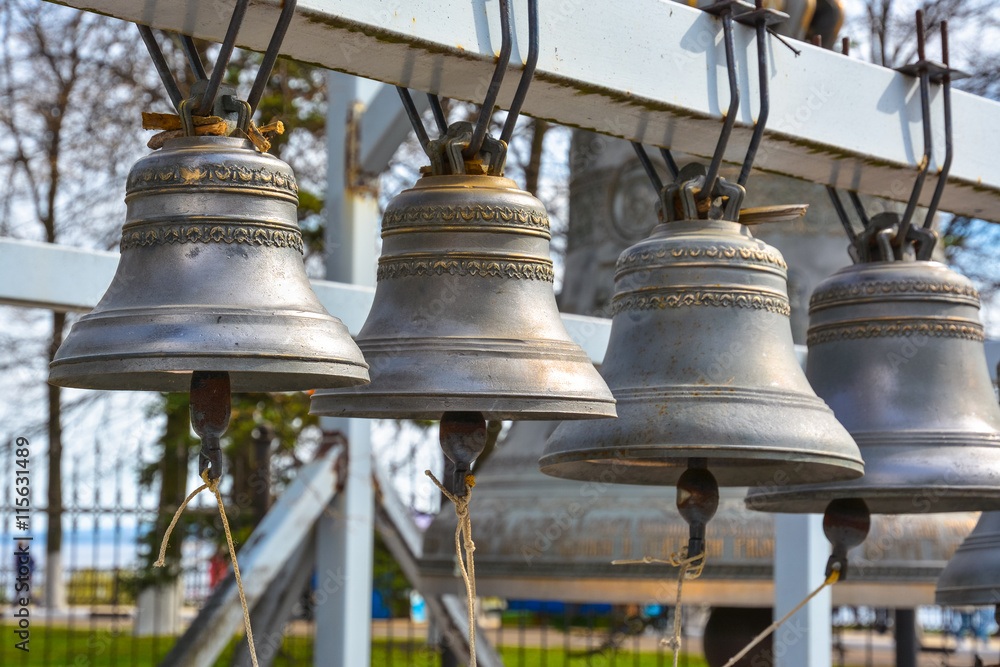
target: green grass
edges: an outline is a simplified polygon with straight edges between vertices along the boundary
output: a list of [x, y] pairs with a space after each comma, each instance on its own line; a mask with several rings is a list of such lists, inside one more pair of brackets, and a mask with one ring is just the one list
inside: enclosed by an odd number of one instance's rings
[[[32, 627], [28, 654], [13, 648], [13, 626], [0, 625], [0, 665], [15, 667], [23, 665], [30, 667], [111, 667], [115, 665], [156, 665], [167, 653], [175, 641], [174, 637], [132, 638], [129, 628], [117, 633], [111, 630], [51, 628], [39, 625]], [[566, 656], [561, 648], [552, 649], [503, 647], [501, 652], [507, 667], [656, 667], [671, 665], [669, 656], [641, 653], [637, 662], [634, 653], [622, 650], [616, 654], [576, 655]], [[405, 640], [393, 641], [375, 639], [372, 648], [371, 667], [439, 667], [439, 656], [420, 641], [408, 646]], [[281, 667], [297, 666], [312, 667], [312, 637], [285, 637], [275, 665]], [[243, 638], [236, 638], [216, 662], [216, 667], [227, 667], [235, 644]], [[687, 659], [687, 667], [706, 667], [702, 658], [692, 656]], [[258, 652], [266, 650], [258, 638]]]

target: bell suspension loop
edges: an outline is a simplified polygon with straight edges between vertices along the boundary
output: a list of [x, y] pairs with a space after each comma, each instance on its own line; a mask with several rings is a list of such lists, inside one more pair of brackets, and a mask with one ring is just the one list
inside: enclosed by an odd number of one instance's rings
[[[856, 233], [833, 185], [827, 187], [832, 203], [850, 241], [849, 252], [854, 263], [898, 261], [911, 256], [922, 261], [931, 259], [938, 240], [937, 232], [931, 229], [950, 170], [953, 157], [953, 137], [951, 99], [951, 82], [969, 75], [950, 66], [947, 20], [940, 23], [942, 63], [925, 58], [924, 19], [922, 10], [916, 10], [917, 62], [900, 67], [897, 71], [918, 78], [921, 106], [923, 150], [916, 177], [903, 213], [887, 212], [868, 217], [857, 193], [853, 191], [847, 192], [862, 223], [862, 232]], [[942, 87], [945, 145], [945, 155], [937, 176], [937, 181], [922, 225], [913, 224], [913, 219], [933, 156], [933, 147], [930, 111], [930, 83], [938, 83]]]

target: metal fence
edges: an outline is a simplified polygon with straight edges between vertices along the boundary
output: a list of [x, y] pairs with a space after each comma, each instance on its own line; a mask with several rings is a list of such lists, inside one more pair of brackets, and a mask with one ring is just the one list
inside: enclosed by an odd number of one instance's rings
[[[159, 511], [156, 494], [136, 492], [142, 451], [127, 460], [105, 461], [99, 447], [86, 462], [72, 461], [64, 483], [63, 581], [67, 605], [55, 612], [41, 606], [45, 590], [44, 540], [47, 511], [37, 496], [29, 518], [33, 557], [30, 652], [15, 649], [13, 603], [17, 575], [12, 548], [0, 561], [0, 601], [3, 611], [0, 665], [142, 666], [158, 664], [178, 638], [153, 632], [142, 637], [138, 600], [145, 562], [142, 553], [151, 541], [143, 539], [154, 528]], [[667, 606], [554, 604], [482, 599], [481, 624], [508, 667], [650, 667], [671, 664], [671, 652], [663, 640], [673, 627], [673, 608]], [[387, 587], [375, 581], [372, 628], [372, 665], [397, 667], [453, 665], [421, 609], [419, 597], [399, 584]], [[996, 629], [990, 618], [961, 611], [927, 608], [920, 615], [929, 638], [924, 638], [925, 664], [963, 666], [972, 664], [975, 653], [995, 659], [996, 641], [990, 645], [988, 635]], [[834, 665], [875, 665], [892, 664], [891, 611], [861, 607], [834, 610]], [[183, 623], [191, 621], [212, 590], [214, 541], [196, 535], [186, 540], [182, 559]], [[286, 625], [284, 641], [273, 664], [313, 666], [313, 638], [316, 631], [306, 589], [301, 613]], [[702, 665], [700, 632], [708, 609], [686, 606], [680, 665]], [[16, 511], [12, 476], [7, 477], [0, 506], [0, 538], [15, 546]], [[0, 466], [12, 471], [16, 462], [12, 444], [0, 448]], [[207, 498], [195, 503], [194, 511], [215, 511]], [[163, 626], [154, 609], [146, 624], [155, 629]], [[216, 664], [228, 665], [232, 647]]]

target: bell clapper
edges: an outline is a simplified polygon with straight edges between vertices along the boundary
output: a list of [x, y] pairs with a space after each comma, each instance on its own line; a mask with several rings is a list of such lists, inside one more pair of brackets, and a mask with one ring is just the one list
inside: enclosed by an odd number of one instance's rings
[[458, 497], [467, 495], [466, 477], [470, 474], [473, 463], [484, 450], [487, 442], [487, 424], [482, 414], [478, 412], [445, 412], [441, 418], [439, 434], [440, 445], [445, 455], [455, 466], [454, 475], [451, 480], [445, 480], [449, 491]]
[[476, 632], [475, 602], [477, 598], [473, 555], [475, 548], [472, 536], [469, 503], [471, 499], [471, 489], [475, 484], [475, 478], [470, 474], [472, 464], [485, 449], [489, 438], [495, 438], [499, 431], [492, 423], [489, 430], [482, 412], [445, 412], [442, 416], [439, 429], [440, 445], [445, 455], [454, 465], [454, 474], [450, 481], [446, 476], [444, 485], [428, 470], [424, 472], [454, 505], [458, 520], [455, 536], [455, 548], [458, 567], [466, 586], [469, 624], [469, 635], [470, 667], [476, 667], [475, 637]]
[[870, 525], [870, 512], [866, 502], [859, 498], [832, 500], [828, 505], [824, 514], [823, 525], [825, 535], [833, 547], [833, 552], [828, 561], [825, 574], [828, 578], [836, 571], [838, 580], [843, 580], [847, 574], [848, 564], [847, 551], [863, 543], [869, 533]]
[[719, 505], [719, 486], [714, 476], [707, 468], [707, 462], [703, 459], [690, 459], [688, 468], [680, 477], [677, 484], [677, 508], [682, 517], [689, 525], [689, 538], [686, 553], [686, 559], [700, 558], [703, 565], [705, 552], [705, 536], [707, 523], [714, 517]]
[[192, 428], [202, 441], [199, 466], [200, 472], [207, 473], [208, 480], [217, 480], [221, 477], [222, 467], [220, 439], [228, 427], [231, 414], [230, 377], [228, 372], [195, 371], [192, 375], [190, 391], [190, 412]]

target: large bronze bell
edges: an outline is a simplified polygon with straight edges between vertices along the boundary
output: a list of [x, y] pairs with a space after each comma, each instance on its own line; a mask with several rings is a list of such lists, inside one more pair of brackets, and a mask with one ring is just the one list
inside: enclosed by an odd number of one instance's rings
[[979, 296], [969, 280], [940, 263], [929, 261], [873, 261], [850, 266], [833, 275], [818, 287], [811, 298], [807, 376], [818, 394], [827, 401], [861, 448], [866, 465], [865, 476], [859, 480], [784, 488], [766, 486], [751, 490], [746, 502], [753, 509], [781, 512], [823, 512], [828, 502], [835, 499], [864, 499], [872, 513], [919, 513], [1000, 509], [1000, 414], [985, 359], [983, 328], [978, 320]]
[[343, 324], [327, 313], [310, 287], [302, 260], [303, 241], [297, 221], [297, 187], [290, 166], [275, 157], [255, 151], [248, 140], [230, 137], [199, 136], [169, 140], [163, 149], [141, 159], [130, 172], [127, 183], [127, 218], [122, 234], [120, 263], [111, 285], [95, 309], [75, 323], [50, 365], [50, 382], [57, 385], [95, 389], [188, 391], [193, 371], [229, 372], [233, 391], [286, 391], [359, 384], [368, 380], [367, 364]]
[[[686, 468], [706, 466], [722, 487], [763, 483], [788, 484], [859, 477], [864, 468], [856, 445], [822, 400], [811, 390], [795, 355], [790, 325], [785, 263], [778, 251], [754, 237], [728, 210], [724, 220], [698, 219], [694, 194], [702, 186], [703, 176], [671, 186], [678, 191], [664, 194], [663, 209], [669, 221], [656, 227], [650, 237], [622, 252], [616, 270], [611, 337], [601, 371], [618, 402], [618, 420], [585, 425], [563, 423], [553, 433], [539, 462], [543, 473], [573, 479], [637, 484], [674, 485]], [[743, 188], [732, 185], [726, 209], [739, 208]]]
[[[550, 224], [543, 203], [499, 174], [495, 164], [487, 171], [482, 163], [468, 163], [448, 146], [462, 146], [462, 137], [472, 132], [470, 123], [456, 123], [445, 138], [431, 144], [429, 154], [439, 147], [434, 169], [389, 203], [382, 221], [382, 253], [379, 260], [374, 304], [356, 340], [371, 367], [371, 385], [315, 393], [312, 403], [313, 413], [335, 416], [439, 419], [444, 411], [481, 413], [487, 419], [545, 419], [614, 417], [614, 399], [584, 351], [571, 340], [561, 320], [553, 292], [553, 265], [549, 256]], [[494, 164], [506, 148], [487, 138]], [[450, 165], [443, 162], [442, 154], [454, 158]]]
[[1000, 605], [1000, 512], [984, 512], [973, 530], [959, 547], [940, 576], [935, 593], [935, 604], [945, 606], [980, 605]]

